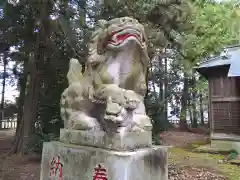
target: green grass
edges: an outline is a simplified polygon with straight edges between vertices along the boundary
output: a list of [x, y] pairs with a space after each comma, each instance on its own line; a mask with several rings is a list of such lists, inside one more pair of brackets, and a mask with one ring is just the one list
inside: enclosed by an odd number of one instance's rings
[[200, 167], [204, 167], [220, 173], [227, 177], [228, 180], [240, 180], [240, 167], [235, 165], [233, 165], [226, 163], [219, 163], [219, 161], [223, 160], [225, 156], [220, 154], [215, 154], [201, 153], [191, 152], [191, 150], [201, 145], [205, 145], [207, 143], [201, 142], [197, 142], [182, 148], [169, 148], [169, 159], [168, 157], [169, 163], [174, 163], [174, 164], [191, 166]]
[[193, 143], [189, 144], [184, 147], [184, 149], [188, 150], [192, 150], [200, 146], [201, 146], [205, 145], [210, 144], [210, 140], [208, 138], [207, 140], [197, 141]]

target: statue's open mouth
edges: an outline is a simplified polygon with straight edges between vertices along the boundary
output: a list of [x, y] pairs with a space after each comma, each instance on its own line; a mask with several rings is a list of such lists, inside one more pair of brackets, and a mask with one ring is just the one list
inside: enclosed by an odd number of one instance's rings
[[131, 28], [125, 28], [123, 29], [122, 29], [118, 31], [113, 32], [110, 36], [108, 43], [109, 44], [114, 46], [118, 46], [125, 42], [127, 41], [125, 40], [131, 40], [129, 39], [137, 41], [141, 44], [142, 44], [143, 38], [142, 34], [139, 30]]

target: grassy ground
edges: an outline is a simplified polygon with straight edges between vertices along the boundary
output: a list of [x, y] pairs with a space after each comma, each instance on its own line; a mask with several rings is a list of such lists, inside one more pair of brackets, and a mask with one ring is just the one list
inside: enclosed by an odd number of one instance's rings
[[[191, 149], [187, 148], [170, 148], [169, 151], [169, 163], [172, 163], [184, 166], [198, 167], [202, 167], [216, 171], [222, 174], [227, 177], [228, 180], [240, 180], [240, 167], [235, 165], [227, 164], [223, 163], [224, 156], [222, 155], [217, 154], [199, 153], [191, 152]], [[196, 147], [197, 145], [196, 144], [191, 147]]]

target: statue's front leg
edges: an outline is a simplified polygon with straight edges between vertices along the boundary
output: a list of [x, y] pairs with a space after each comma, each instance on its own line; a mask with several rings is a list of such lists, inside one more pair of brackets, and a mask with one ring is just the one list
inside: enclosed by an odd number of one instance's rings
[[97, 119], [87, 115], [86, 113], [79, 111], [75, 111], [77, 112], [72, 112], [69, 118], [69, 120], [67, 126], [68, 129], [81, 130], [100, 130], [101, 128], [99, 123]]
[[140, 104], [142, 99], [141, 100], [141, 96], [140, 96], [133, 91], [131, 90], [124, 90], [124, 95], [125, 103], [124, 108], [132, 110], [137, 109], [139, 105]]
[[61, 116], [64, 121], [64, 127], [69, 129], [82, 130], [93, 130], [100, 129], [100, 125], [97, 119], [93, 117], [89, 114], [89, 110], [93, 108], [93, 103], [83, 94], [85, 93], [83, 88], [81, 84], [80, 83], [76, 83], [69, 86], [63, 93], [61, 99]]

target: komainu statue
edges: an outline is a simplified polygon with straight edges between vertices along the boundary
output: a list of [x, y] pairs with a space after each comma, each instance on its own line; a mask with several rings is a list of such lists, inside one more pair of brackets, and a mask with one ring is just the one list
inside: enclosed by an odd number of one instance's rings
[[152, 128], [151, 119], [146, 115], [144, 103], [144, 98], [146, 91], [146, 78], [147, 68], [150, 60], [147, 53], [146, 38], [143, 26], [136, 20], [129, 17], [123, 17], [110, 20], [111, 21], [100, 20], [96, 30], [93, 34], [89, 46], [89, 56], [85, 65], [84, 71], [82, 74], [82, 67], [76, 59], [70, 59], [69, 71], [67, 75], [69, 86], [63, 93], [61, 99], [61, 116], [64, 121], [65, 128], [79, 130], [98, 130], [120, 132], [137, 132], [150, 131]]

